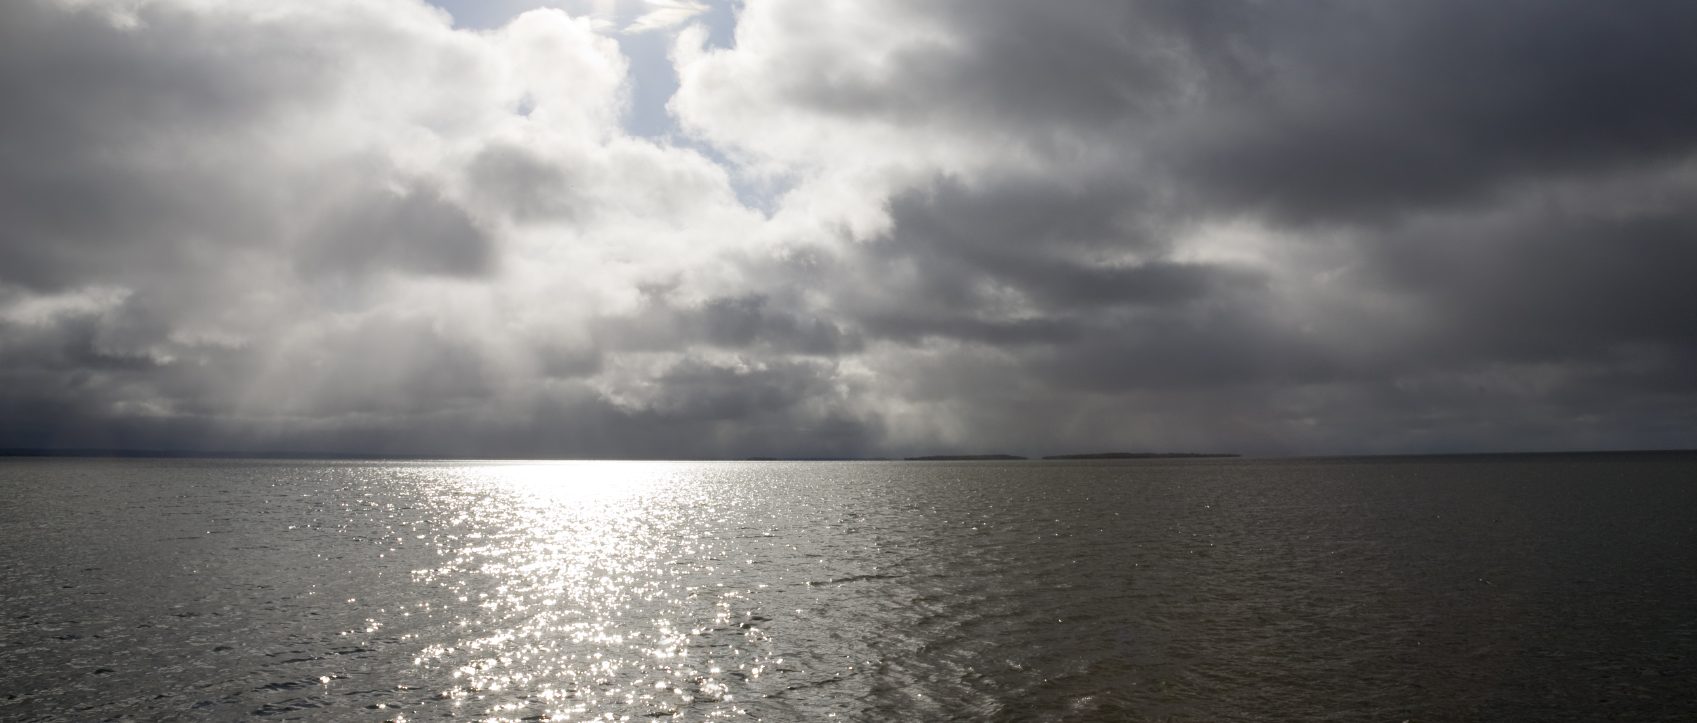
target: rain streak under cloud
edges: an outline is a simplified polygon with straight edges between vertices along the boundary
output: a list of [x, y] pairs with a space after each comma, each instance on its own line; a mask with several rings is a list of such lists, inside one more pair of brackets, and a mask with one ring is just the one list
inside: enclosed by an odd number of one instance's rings
[[0, 12], [0, 448], [247, 450], [484, 456], [713, 457], [1152, 450], [1311, 453], [1689, 447], [1697, 412], [1697, 96], [1696, 5], [1688, 2], [1094, 2], [606, 2], [426, 4], [415, 0], [15, 0]]

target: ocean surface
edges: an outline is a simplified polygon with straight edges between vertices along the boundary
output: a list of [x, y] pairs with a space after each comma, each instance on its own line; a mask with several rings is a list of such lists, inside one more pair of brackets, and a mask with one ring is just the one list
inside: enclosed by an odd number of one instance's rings
[[1204, 721], [1237, 720], [1440, 721], [1697, 720], [1697, 456], [1579, 455], [1383, 459], [933, 463], [356, 462], [0, 459], [0, 720], [331, 720]]

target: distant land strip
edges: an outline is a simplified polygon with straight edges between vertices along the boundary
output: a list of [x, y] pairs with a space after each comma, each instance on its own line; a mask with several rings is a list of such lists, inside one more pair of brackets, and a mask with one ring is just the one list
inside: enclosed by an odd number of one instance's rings
[[908, 457], [904, 461], [997, 461], [1026, 460], [1028, 457], [1004, 454], [985, 454], [981, 455], [936, 455]]
[[1105, 452], [1099, 453], [1049, 455], [1041, 458], [1047, 460], [1091, 460], [1114, 459], [1156, 459], [1179, 458], [1237, 458], [1240, 454], [1228, 453], [1186, 453], [1164, 452]]
[[[1142, 459], [1204, 458], [1237, 458], [1239, 454], [1219, 453], [1136, 452], [1099, 452], [1092, 453], [1049, 455], [1041, 457], [1042, 460], [1119, 460]], [[906, 457], [904, 461], [1015, 461], [1031, 459], [1023, 456], [1007, 454], [980, 454], [976, 455], [933, 455]]]

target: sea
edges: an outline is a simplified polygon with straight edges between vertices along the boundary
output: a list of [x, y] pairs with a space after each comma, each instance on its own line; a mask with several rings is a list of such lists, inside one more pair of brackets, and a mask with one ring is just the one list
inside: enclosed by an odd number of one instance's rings
[[191, 720], [504, 721], [1697, 721], [1697, 457], [1686, 453], [1385, 458], [940, 462], [649, 462], [329, 461], [29, 458], [0, 460], [0, 719], [11, 721]]

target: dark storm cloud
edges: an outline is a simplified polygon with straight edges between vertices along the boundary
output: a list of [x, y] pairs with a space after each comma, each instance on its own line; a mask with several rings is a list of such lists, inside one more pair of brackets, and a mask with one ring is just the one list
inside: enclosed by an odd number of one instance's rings
[[[142, 300], [127, 299], [121, 304], [95, 309], [62, 311], [47, 318], [24, 321], [0, 319], [0, 435], [7, 447], [71, 447], [180, 446], [183, 440], [202, 437], [217, 424], [211, 416], [225, 411], [218, 396], [229, 389], [231, 371], [243, 367], [242, 359], [222, 358], [206, 368], [213, 374], [194, 373], [158, 344], [169, 331], [169, 320]], [[159, 389], [170, 391], [174, 414], [167, 418], [155, 415]], [[218, 350], [194, 350], [195, 361], [203, 361]]]
[[[1011, 288], [1039, 310], [1107, 309], [1117, 306], [1175, 306], [1205, 296], [1215, 284], [1231, 288], [1254, 279], [1235, 276], [1225, 269], [1164, 259], [1166, 242], [1158, 230], [1138, 227], [1140, 205], [1135, 193], [1108, 184], [1074, 191], [1024, 180], [971, 191], [946, 181], [928, 192], [912, 192], [892, 200], [890, 213], [895, 230], [869, 250], [881, 263], [903, 267], [920, 281], [901, 298], [927, 297], [968, 309], [986, 305], [985, 295]], [[1114, 256], [1141, 257], [1148, 260], [1120, 260]]]
[[1191, 305], [1259, 286], [1255, 273], [1222, 265], [1176, 261], [1166, 257], [1169, 243], [1160, 230], [1146, 225], [1138, 192], [1117, 179], [1068, 187], [1026, 178], [971, 189], [948, 179], [898, 196], [890, 202], [891, 231], [843, 256], [824, 283], [833, 284], [834, 306], [874, 336], [911, 342], [927, 337], [951, 338], [996, 345], [1081, 344], [1085, 338], [1114, 329], [1115, 318], [1181, 313]]
[[[1304, 445], [1393, 449], [1561, 446], [1567, 419], [1577, 445], [1680, 445], [1697, 403], [1681, 365], [1697, 347], [1697, 297], [1683, 278], [1697, 261], [1697, 198], [1689, 170], [1697, 144], [1697, 93], [1685, 88], [1697, 61], [1683, 28], [1697, 27], [1697, 6], [1672, 1], [1624, 7], [1588, 2], [1425, 3], [979, 3], [951, 14], [933, 7], [913, 12], [950, 28], [951, 40], [900, 45], [901, 74], [832, 74], [799, 61], [775, 93], [836, 123], [873, 119], [1024, 139], [1047, 157], [1045, 170], [947, 180], [899, 194], [888, 205], [891, 228], [833, 260], [846, 282], [834, 292], [837, 308], [876, 338], [904, 344], [947, 338], [995, 347], [993, 365], [972, 351], [937, 352], [950, 360], [909, 395], [1027, 419], [1007, 439], [1089, 413], [1094, 399], [1141, 400], [1098, 415], [1096, 427], [1134, 427], [1131, 416], [1184, 416], [1187, 398], [1240, 422], [1209, 437], [1257, 449]], [[1294, 256], [1280, 269], [1188, 257], [1174, 244], [1188, 224], [1239, 221], [1256, 223]], [[1294, 416], [1257, 406], [1275, 403], [1306, 410]], [[1514, 380], [1547, 377], [1533, 395]], [[993, 401], [1016, 388], [1019, 403]], [[1290, 296], [1313, 296], [1294, 312]], [[1096, 158], [1074, 161], [1074, 146]]]
[[905, 44], [891, 62], [870, 67], [901, 69], [899, 74], [849, 74], [801, 61], [787, 69], [779, 91], [791, 102], [830, 114], [910, 122], [934, 121], [1033, 139], [1076, 133], [1093, 142], [1136, 147], [1159, 160], [1163, 183], [1180, 183], [1212, 204], [1241, 204], [1298, 219], [1332, 222], [1429, 204], [1467, 202], [1517, 180], [1665, 162], [1693, 150], [1697, 95], [1684, 87], [1697, 66], [1683, 29], [1697, 23], [1697, 8], [1677, 0], [1653, 0], [1625, 8], [1581, 0], [1367, 4], [1314, 0], [1284, 3], [1104, 2], [1083, 0], [1069, 3], [973, 2], [927, 8], [919, 13], [950, 28], [955, 41]]
[[114, 338], [115, 332], [131, 336], [137, 331], [118, 322], [94, 316], [74, 316], [51, 326], [8, 323], [3, 326], [8, 343], [0, 350], [0, 361], [8, 371], [19, 373], [48, 372], [64, 369], [74, 369], [96, 372], [149, 370], [160, 365], [158, 360], [143, 350]]
[[1697, 266], [1697, 214], [1692, 211], [1689, 181], [1673, 196], [1623, 211], [1613, 207], [1624, 201], [1603, 189], [1589, 189], [1578, 206], [1555, 199], [1482, 217], [1439, 218], [1403, 225], [1370, 247], [1376, 272], [1386, 285], [1428, 298], [1433, 314], [1443, 320], [1430, 351], [1435, 356], [1454, 346], [1486, 358], [1524, 359], [1581, 358], [1624, 346], [1646, 343], [1697, 351], [1697, 311], [1689, 272]]
[[[1262, 207], [1284, 216], [1326, 223], [1438, 204], [1488, 201], [1493, 190], [1542, 178], [1665, 163], [1697, 147], [1697, 97], [1681, 80], [1697, 71], [1697, 57], [1679, 29], [1697, 24], [1697, 8], [1688, 3], [1651, 1], [1627, 9], [1596, 2], [1513, 2], [1302, 5], [1305, 23], [1265, 21], [1232, 36], [1251, 49], [1253, 76], [1228, 78], [1229, 93], [1209, 94], [1204, 118], [1167, 138], [1175, 171], [1221, 199]], [[1282, 15], [1282, 6], [1264, 5], [1256, 15]], [[1195, 48], [1203, 56], [1216, 45]]]

